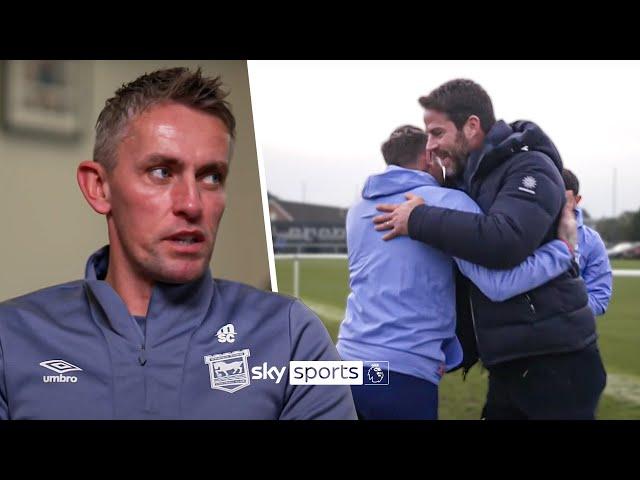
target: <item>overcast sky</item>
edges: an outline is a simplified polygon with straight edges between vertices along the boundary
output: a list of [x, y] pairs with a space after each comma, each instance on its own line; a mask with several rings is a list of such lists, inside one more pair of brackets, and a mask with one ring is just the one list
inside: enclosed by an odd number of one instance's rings
[[265, 165], [268, 191], [285, 199], [347, 207], [355, 202], [368, 175], [382, 171], [385, 167], [379, 147], [394, 128], [405, 123], [423, 127], [422, 109], [416, 100], [442, 83], [453, 78], [469, 78], [481, 84], [492, 98], [496, 117], [509, 122], [524, 118], [538, 123], [556, 144], [566, 166], [576, 173], [580, 181], [584, 207], [595, 217], [610, 216], [614, 207], [612, 194], [614, 166], [617, 170], [616, 213], [640, 208], [640, 170], [635, 166], [640, 159], [640, 62], [582, 61], [249, 61], [251, 92], [257, 143]]

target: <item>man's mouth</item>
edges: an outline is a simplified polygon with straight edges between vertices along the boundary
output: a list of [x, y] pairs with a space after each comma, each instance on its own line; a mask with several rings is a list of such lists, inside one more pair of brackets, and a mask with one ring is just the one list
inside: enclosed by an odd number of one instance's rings
[[196, 242], [195, 238], [186, 238], [182, 239], [175, 239], [175, 241], [176, 241], [180, 244], [190, 245], [191, 244], [196, 243]]
[[204, 235], [198, 231], [182, 231], [168, 237], [167, 239], [174, 242], [179, 245], [190, 245], [203, 242], [205, 239]]

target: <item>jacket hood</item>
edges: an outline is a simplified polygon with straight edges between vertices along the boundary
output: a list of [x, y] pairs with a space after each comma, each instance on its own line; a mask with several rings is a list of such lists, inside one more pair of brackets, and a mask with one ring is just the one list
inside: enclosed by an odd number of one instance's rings
[[434, 177], [428, 173], [422, 171], [390, 165], [384, 172], [368, 177], [363, 188], [362, 195], [363, 199], [372, 199], [406, 192], [412, 189], [429, 185], [440, 186]]

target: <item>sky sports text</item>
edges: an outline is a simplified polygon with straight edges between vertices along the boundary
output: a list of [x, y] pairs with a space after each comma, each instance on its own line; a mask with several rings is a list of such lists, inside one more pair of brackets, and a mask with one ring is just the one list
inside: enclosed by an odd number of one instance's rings
[[[295, 385], [389, 385], [389, 361], [290, 361], [289, 366], [289, 384]], [[251, 378], [255, 380], [272, 380], [280, 384], [287, 367], [281, 367], [269, 366], [265, 361], [262, 365], [251, 367]]]

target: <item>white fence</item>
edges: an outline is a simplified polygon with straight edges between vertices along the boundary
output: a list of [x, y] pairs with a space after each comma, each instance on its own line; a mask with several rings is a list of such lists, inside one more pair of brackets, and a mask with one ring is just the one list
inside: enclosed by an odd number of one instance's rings
[[[293, 295], [299, 298], [300, 274], [300, 267], [299, 265], [301, 260], [327, 260], [342, 259], [346, 260], [348, 258], [347, 254], [311, 254], [297, 253], [293, 254], [275, 254], [275, 260], [293, 260]], [[612, 272], [614, 276], [627, 277], [640, 277], [640, 270], [622, 269], [614, 269]]]
[[614, 276], [629, 277], [640, 277], [640, 270], [622, 269], [613, 269], [612, 272]]
[[347, 254], [312, 254], [297, 253], [293, 254], [275, 254], [275, 260], [293, 260], [293, 296], [299, 298], [299, 287], [300, 281], [299, 266], [300, 260], [305, 260], [309, 259], [318, 260], [325, 260], [342, 259], [347, 260], [348, 258]]

